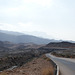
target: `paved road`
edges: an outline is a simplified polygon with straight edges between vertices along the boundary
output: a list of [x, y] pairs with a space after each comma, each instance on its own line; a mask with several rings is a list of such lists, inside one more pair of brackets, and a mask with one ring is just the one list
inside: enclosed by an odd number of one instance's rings
[[50, 54], [46, 54], [46, 56], [50, 58], [59, 66], [61, 73], [61, 75], [75, 75], [75, 59], [71, 59], [65, 58], [56, 57]]

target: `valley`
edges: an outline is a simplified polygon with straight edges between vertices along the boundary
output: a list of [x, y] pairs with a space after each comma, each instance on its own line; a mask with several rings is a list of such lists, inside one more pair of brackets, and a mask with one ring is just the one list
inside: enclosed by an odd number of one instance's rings
[[[49, 71], [53, 74], [52, 75], [54, 74], [54, 67], [55, 67], [52, 63], [51, 64], [52, 60], [50, 62], [50, 59], [46, 58], [45, 54], [50, 53], [58, 57], [71, 58], [75, 58], [75, 43], [63, 41], [61, 43], [60, 41], [58, 42], [54, 41], [56, 42], [50, 42], [47, 44], [37, 44], [33, 42], [32, 44], [32, 42], [28, 43], [30, 42], [23, 43], [25, 42], [18, 43], [14, 43], [7, 40], [8, 41], [2, 41], [1, 39], [0, 44], [0, 72], [1, 70], [0, 75], [6, 74], [7, 75], [12, 75], [10, 74], [17, 75], [20, 73], [20, 75], [31, 75], [27, 73], [30, 71], [31, 71], [30, 73], [34, 74], [32, 75], [43, 75], [43, 73], [41, 74], [43, 68], [44, 72], [45, 70], [44, 71], [45, 67], [42, 66], [45, 65], [47, 70], [47, 72], [52, 68], [52, 73], [51, 70]], [[27, 64], [27, 66], [23, 66], [25, 65]], [[30, 63], [32, 66], [29, 65]], [[34, 66], [36, 67], [31, 67], [33, 66], [36, 65]], [[26, 72], [23, 72], [24, 70]], [[44, 74], [47, 75], [47, 74], [48, 73]], [[39, 67], [39, 71], [38, 69]], [[40, 71], [41, 69], [41, 73]], [[22, 72], [20, 72], [21, 70]], [[36, 66], [37, 65], [39, 66]], [[51, 67], [48, 67], [49, 66]]]

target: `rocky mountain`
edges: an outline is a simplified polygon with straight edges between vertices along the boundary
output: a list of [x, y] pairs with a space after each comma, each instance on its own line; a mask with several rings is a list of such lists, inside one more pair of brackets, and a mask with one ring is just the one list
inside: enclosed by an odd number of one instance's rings
[[4, 70], [16, 65], [17, 66], [21, 66], [35, 57], [41, 56], [39, 55], [49, 52], [47, 51], [41, 51], [37, 49], [39, 48], [43, 45], [39, 45], [31, 43], [20, 43], [16, 44], [6, 41], [0, 41], [0, 71]]
[[53, 42], [46, 45], [46, 47], [51, 47], [64, 48], [75, 48], [75, 43], [67, 42], [63, 41], [61, 42]]
[[48, 39], [40, 38], [35, 36], [27, 35], [16, 32], [12, 32], [6, 31], [7, 32], [3, 31], [0, 31], [0, 41], [7, 41], [15, 43], [29, 43], [42, 44], [48, 44], [50, 42], [54, 42], [58, 40], [56, 40], [50, 39], [52, 40]]

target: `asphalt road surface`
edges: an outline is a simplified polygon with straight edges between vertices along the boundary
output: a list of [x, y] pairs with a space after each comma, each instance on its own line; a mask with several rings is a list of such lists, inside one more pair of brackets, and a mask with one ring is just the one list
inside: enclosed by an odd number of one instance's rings
[[46, 56], [53, 60], [59, 67], [61, 74], [62, 75], [75, 75], [75, 59], [64, 58], [56, 57], [50, 54], [46, 54]]

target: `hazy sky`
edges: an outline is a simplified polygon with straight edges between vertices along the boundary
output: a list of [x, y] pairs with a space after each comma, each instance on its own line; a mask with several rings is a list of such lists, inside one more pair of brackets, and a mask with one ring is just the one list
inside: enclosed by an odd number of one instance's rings
[[0, 29], [4, 30], [15, 31], [23, 32], [34, 35], [38, 35], [44, 37], [59, 39], [70, 40], [74, 40], [75, 42], [75, 33], [74, 35], [75, 31], [75, 0], [0, 0]]

